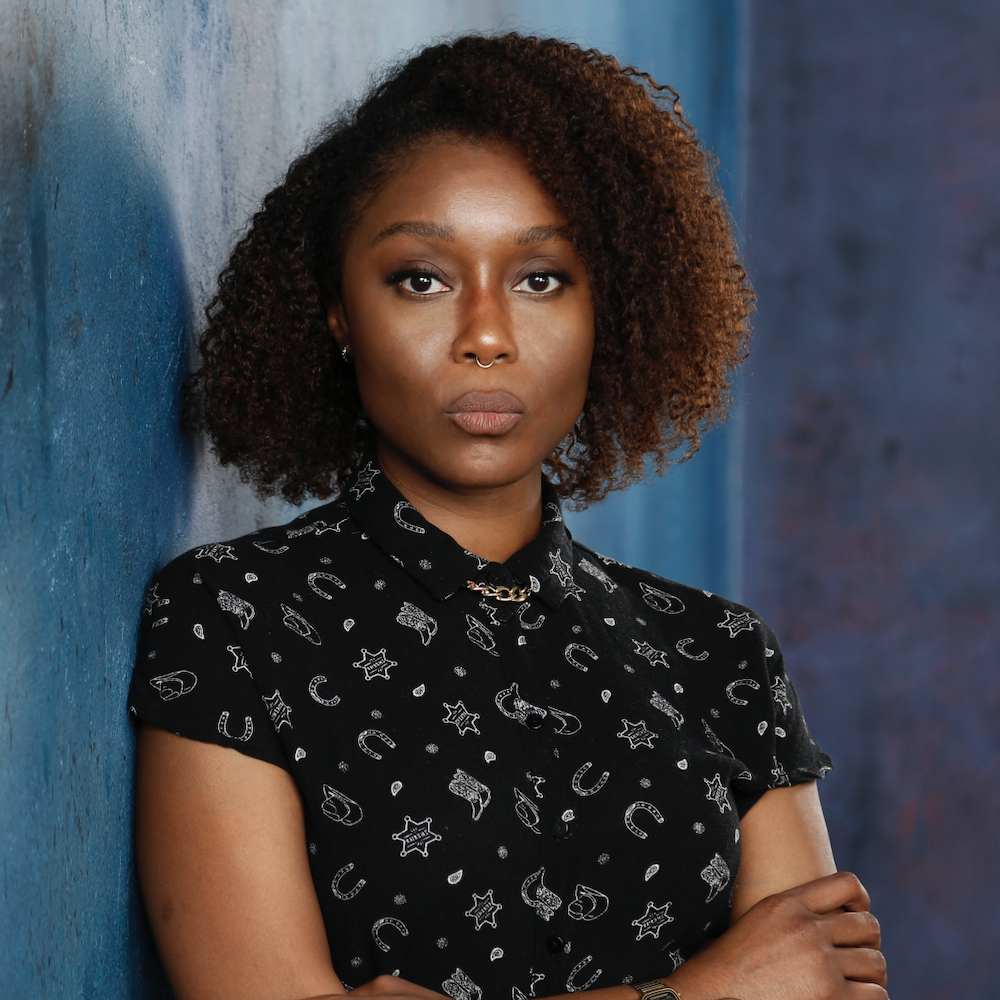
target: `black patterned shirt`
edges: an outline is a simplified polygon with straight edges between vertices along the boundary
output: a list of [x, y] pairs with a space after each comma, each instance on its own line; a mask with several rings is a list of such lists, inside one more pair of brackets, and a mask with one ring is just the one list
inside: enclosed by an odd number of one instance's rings
[[[391, 972], [460, 1000], [520, 1000], [667, 975], [707, 939], [726, 929], [740, 850], [739, 818], [766, 789], [821, 778], [831, 765], [809, 735], [773, 633], [751, 610], [602, 557], [571, 540], [554, 491], [546, 482], [542, 533], [502, 565], [473, 556], [423, 518], [368, 458], [343, 499], [309, 511], [287, 525], [200, 547], [169, 563], [148, 590], [130, 699], [132, 715], [181, 736], [231, 747], [290, 771], [304, 801], [309, 859], [336, 971], [349, 988]], [[524, 603], [501, 602], [466, 588], [468, 582], [531, 588]]]

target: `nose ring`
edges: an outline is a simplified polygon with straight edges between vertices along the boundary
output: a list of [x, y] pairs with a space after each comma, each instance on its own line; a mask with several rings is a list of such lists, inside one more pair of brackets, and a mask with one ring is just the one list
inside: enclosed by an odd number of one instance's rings
[[491, 368], [496, 361], [496, 357], [488, 364], [483, 364], [476, 354], [476, 362], [479, 367], [485, 369]]

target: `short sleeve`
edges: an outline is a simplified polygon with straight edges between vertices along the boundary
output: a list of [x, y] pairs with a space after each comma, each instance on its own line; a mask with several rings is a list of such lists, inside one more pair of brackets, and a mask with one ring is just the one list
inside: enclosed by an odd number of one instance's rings
[[732, 780], [732, 790], [744, 813], [761, 794], [771, 789], [803, 783], [823, 778], [834, 767], [830, 757], [820, 749], [810, 732], [793, 685], [786, 670], [778, 642], [772, 630], [747, 609], [738, 609], [740, 617], [753, 629], [741, 636], [745, 643], [735, 676], [725, 685], [726, 711], [719, 724], [719, 736], [743, 767]]
[[288, 770], [289, 764], [254, 679], [254, 663], [260, 661], [265, 623], [259, 620], [250, 628], [255, 614], [253, 606], [226, 588], [226, 583], [198, 564], [189, 552], [170, 563], [155, 579], [147, 592], [141, 616], [137, 654], [129, 695], [129, 714], [134, 718], [190, 739], [226, 746]]

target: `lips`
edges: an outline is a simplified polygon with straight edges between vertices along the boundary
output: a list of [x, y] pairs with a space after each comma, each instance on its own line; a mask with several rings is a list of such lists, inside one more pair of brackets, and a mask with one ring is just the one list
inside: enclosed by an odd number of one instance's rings
[[491, 392], [473, 391], [460, 396], [448, 409], [447, 414], [460, 429], [471, 435], [501, 435], [507, 433], [519, 423], [524, 414], [524, 407], [520, 400], [511, 394], [501, 390]]

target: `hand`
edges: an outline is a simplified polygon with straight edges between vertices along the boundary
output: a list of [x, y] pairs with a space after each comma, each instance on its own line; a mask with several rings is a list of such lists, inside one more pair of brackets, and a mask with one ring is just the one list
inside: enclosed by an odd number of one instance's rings
[[870, 901], [867, 893], [854, 874], [840, 872], [763, 899], [737, 920], [729, 930], [686, 962], [667, 981], [686, 1000], [710, 1000], [725, 995], [746, 1000], [887, 1000], [885, 962], [880, 950], [879, 922], [869, 913]]
[[400, 1000], [451, 1000], [443, 994], [425, 988], [399, 977], [385, 974], [377, 977], [351, 991], [351, 995], [390, 997]]

